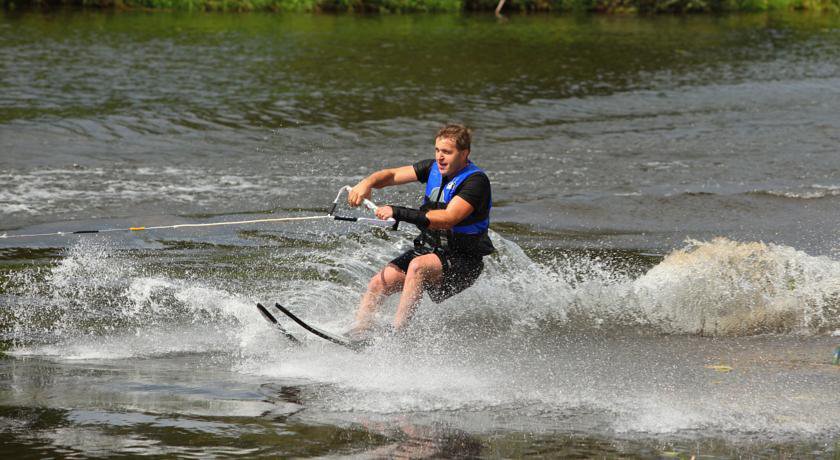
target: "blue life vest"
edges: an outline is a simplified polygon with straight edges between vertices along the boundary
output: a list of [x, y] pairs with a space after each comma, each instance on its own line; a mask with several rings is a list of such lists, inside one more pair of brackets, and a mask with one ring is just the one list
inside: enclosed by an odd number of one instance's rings
[[[459, 187], [467, 178], [476, 173], [483, 173], [483, 171], [469, 160], [467, 165], [463, 168], [452, 178], [447, 182], [441, 194], [440, 189], [443, 179], [441, 174], [436, 164], [432, 165], [426, 185], [424, 200], [424, 207], [432, 209], [444, 209], [454, 196], [456, 191]], [[478, 235], [487, 231], [490, 223], [489, 216], [489, 212], [492, 205], [492, 199], [488, 205], [488, 214], [486, 218], [478, 220], [475, 215], [475, 211], [451, 229], [454, 234]]]

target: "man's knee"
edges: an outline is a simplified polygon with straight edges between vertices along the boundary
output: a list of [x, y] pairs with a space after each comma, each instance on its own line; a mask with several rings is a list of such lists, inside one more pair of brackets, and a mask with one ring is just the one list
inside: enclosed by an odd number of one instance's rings
[[440, 265], [439, 261], [435, 255], [429, 255], [432, 257], [426, 256], [418, 257], [412, 260], [408, 267], [406, 276], [417, 277], [425, 277], [432, 276], [440, 270]]
[[402, 279], [401, 272], [397, 269], [388, 265], [387, 267], [381, 270], [370, 279], [368, 285], [368, 291], [380, 294], [387, 294], [392, 292], [401, 285]]
[[387, 288], [383, 274], [383, 271], [380, 271], [372, 277], [369, 281], [367, 290], [370, 292], [377, 293], [383, 293]]

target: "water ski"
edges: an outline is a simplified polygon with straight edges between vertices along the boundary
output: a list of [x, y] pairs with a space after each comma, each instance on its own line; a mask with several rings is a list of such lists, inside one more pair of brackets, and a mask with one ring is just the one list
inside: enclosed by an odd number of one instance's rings
[[324, 331], [305, 322], [279, 303], [275, 303], [275, 307], [303, 328], [321, 338], [336, 344], [358, 352], [370, 344], [368, 341], [352, 341], [340, 336]]
[[283, 327], [277, 320], [261, 303], [257, 303], [256, 305], [258, 309], [261, 314], [267, 321], [271, 323], [288, 339], [293, 343], [299, 345], [300, 341], [283, 328]]

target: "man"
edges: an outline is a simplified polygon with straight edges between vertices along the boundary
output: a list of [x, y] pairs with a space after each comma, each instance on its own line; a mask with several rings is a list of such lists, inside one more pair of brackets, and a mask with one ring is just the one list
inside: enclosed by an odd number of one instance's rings
[[414, 241], [414, 247], [396, 258], [371, 278], [356, 315], [354, 326], [348, 334], [353, 340], [363, 340], [371, 326], [374, 314], [387, 296], [401, 291], [401, 297], [393, 325], [395, 332], [406, 327], [425, 290], [435, 302], [440, 302], [462, 291], [473, 284], [483, 269], [483, 257], [493, 252], [494, 248], [487, 234], [491, 204], [491, 189], [489, 180], [485, 173], [469, 160], [471, 139], [470, 132], [465, 126], [452, 124], [441, 127], [435, 138], [435, 158], [420, 161], [412, 165], [378, 171], [359, 182], [348, 194], [348, 204], [358, 206], [366, 198], [370, 198], [372, 189], [418, 181], [426, 184], [423, 203], [419, 210], [397, 206], [384, 206], [377, 208], [376, 217], [385, 220], [391, 218], [416, 225], [422, 231]]

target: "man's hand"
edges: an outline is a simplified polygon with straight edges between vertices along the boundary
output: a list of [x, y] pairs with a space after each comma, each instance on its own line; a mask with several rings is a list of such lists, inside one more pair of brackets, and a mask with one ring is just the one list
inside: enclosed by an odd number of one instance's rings
[[375, 216], [381, 220], [387, 220], [393, 217], [393, 208], [390, 206], [381, 206], [376, 209]]
[[367, 177], [355, 185], [348, 193], [347, 202], [352, 207], [356, 207], [363, 203], [364, 199], [371, 199], [372, 188], [367, 179]]
[[370, 199], [373, 187], [379, 189], [387, 186], [404, 184], [410, 182], [418, 180], [413, 166], [403, 166], [403, 167], [380, 170], [363, 179], [352, 188], [348, 194], [347, 200], [350, 207], [356, 207], [363, 203], [364, 199]]

